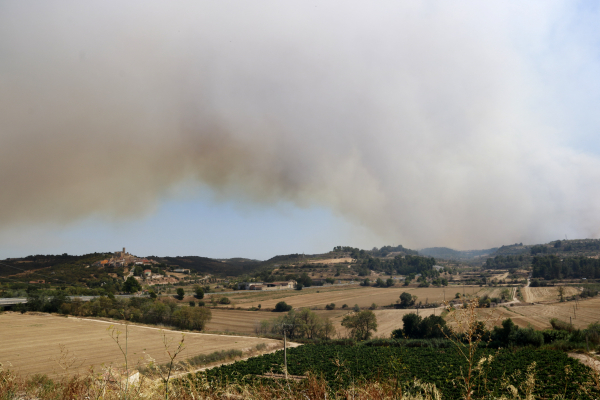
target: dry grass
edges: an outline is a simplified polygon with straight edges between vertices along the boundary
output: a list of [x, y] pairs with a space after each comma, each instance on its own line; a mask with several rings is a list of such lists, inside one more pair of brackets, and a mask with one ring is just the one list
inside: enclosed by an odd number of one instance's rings
[[547, 327], [550, 326], [549, 322], [551, 318], [557, 318], [563, 321], [569, 322], [571, 320], [574, 326], [578, 328], [582, 328], [586, 327], [591, 323], [600, 321], [600, 298], [594, 298], [576, 302], [572, 301], [547, 305], [535, 305], [527, 307], [518, 307], [514, 310], [531, 321], [535, 321], [539, 324], [545, 323]]
[[[205, 382], [193, 382], [187, 387], [171, 383], [168, 399], [175, 400], [189, 400], [196, 399], [211, 400], [224, 399], [273, 400], [277, 399], [306, 400], [328, 399], [383, 400], [440, 400], [441, 395], [434, 385], [419, 382], [416, 378], [413, 382], [398, 382], [390, 380], [360, 383], [334, 392], [324, 379], [310, 375], [300, 382], [279, 380], [267, 385], [209, 384]], [[127, 387], [115, 384], [106, 384], [99, 375], [89, 373], [84, 375], [53, 381], [42, 379], [27, 380], [20, 376], [0, 368], [0, 399], [90, 399], [117, 400], [123, 399], [136, 400], [146, 399], [151, 400], [166, 399], [164, 384], [158, 380], [143, 380]]]
[[[69, 318], [46, 314], [24, 314], [7, 312], [0, 314], [0, 362], [6, 365], [23, 375], [37, 374], [64, 375], [83, 373], [93, 366], [98, 370], [102, 364], [107, 365], [112, 364], [122, 366], [124, 359], [107, 329], [112, 325], [122, 332], [120, 340], [124, 343], [125, 325], [87, 319]], [[130, 325], [128, 345], [129, 365], [145, 364], [150, 357], [160, 364], [169, 361], [163, 346], [163, 331], [175, 343], [181, 339], [181, 332], [142, 326]], [[251, 337], [242, 337], [185, 332], [185, 348], [179, 357], [184, 359], [201, 354], [208, 354], [216, 351], [235, 349], [246, 351], [263, 342], [270, 348], [277, 346], [280, 341]]]
[[478, 317], [483, 318], [492, 311], [498, 315], [499, 322], [507, 318], [511, 318], [516, 325], [523, 327], [530, 325], [539, 330], [551, 328], [550, 321], [554, 317], [567, 322], [572, 321], [573, 325], [578, 328], [585, 328], [591, 323], [600, 321], [600, 298], [591, 298], [593, 299], [582, 300], [577, 303], [573, 301], [551, 304], [542, 304], [507, 307], [498, 307], [491, 309], [477, 309]]
[[[207, 326], [207, 332], [230, 332], [238, 334], [254, 334], [255, 330], [256, 324], [264, 320], [271, 320], [282, 315], [281, 313], [232, 310], [213, 310], [213, 319]], [[416, 309], [381, 309], [374, 311], [378, 322], [378, 330], [375, 336], [389, 338], [392, 331], [403, 327], [402, 317], [409, 313], [415, 313]], [[345, 309], [337, 308], [331, 311], [325, 310], [316, 310], [315, 313], [322, 317], [327, 317], [331, 319], [337, 332], [343, 336], [346, 330], [341, 325], [341, 321], [345, 315], [352, 312], [351, 308]], [[439, 315], [443, 309], [420, 309], [418, 314], [424, 317], [434, 314]]]
[[279, 313], [269, 312], [234, 310], [218, 309], [212, 309], [212, 319], [206, 326], [206, 332], [228, 332], [244, 334], [253, 334], [255, 331], [256, 324], [264, 320], [271, 320], [282, 315]]
[[[366, 287], [356, 286], [338, 287], [312, 288], [300, 291], [283, 291], [276, 293], [268, 293], [246, 294], [245, 298], [235, 297], [236, 304], [245, 307], [256, 307], [259, 303], [264, 308], [274, 308], [277, 302], [284, 301], [296, 308], [310, 307], [308, 308], [324, 308], [325, 304], [334, 303], [339, 307], [345, 304], [351, 307], [357, 304], [361, 307], [369, 307], [373, 302], [380, 306], [394, 304], [402, 292], [407, 292], [418, 297], [417, 302], [439, 303], [454, 298], [456, 292], [463, 293], [463, 286], [457, 286], [442, 288], [420, 288], [399, 286], [387, 288]], [[479, 292], [479, 287], [466, 286], [464, 290], [468, 294]]]
[[[559, 301], [559, 297], [558, 286], [552, 287], [530, 287], [522, 288], [523, 297], [525, 302], [534, 303], [544, 302], [553, 303]], [[580, 292], [577, 288], [569, 286], [564, 286], [564, 298], [579, 294]]]

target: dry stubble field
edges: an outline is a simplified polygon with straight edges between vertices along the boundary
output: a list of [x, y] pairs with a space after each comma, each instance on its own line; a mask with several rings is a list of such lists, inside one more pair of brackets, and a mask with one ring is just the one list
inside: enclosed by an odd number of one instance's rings
[[[207, 326], [207, 332], [232, 332], [242, 334], [254, 334], [256, 325], [265, 320], [270, 320], [285, 315], [282, 313], [234, 310], [213, 310], [213, 319]], [[388, 338], [393, 330], [403, 327], [402, 318], [405, 314], [417, 312], [415, 309], [386, 309], [373, 311], [377, 317], [378, 329], [374, 336]], [[334, 310], [316, 310], [315, 313], [322, 317], [327, 317], [331, 319], [336, 330], [338, 337], [345, 337], [347, 332], [341, 325], [341, 321], [345, 315], [352, 312], [351, 308], [347, 309], [341, 309], [337, 308]], [[419, 309], [419, 315], [424, 317], [434, 314], [439, 315], [443, 310], [439, 308], [437, 309]]]
[[579, 301], [577, 305], [574, 301], [552, 304], [516, 305], [512, 307], [500, 307], [489, 309], [477, 309], [478, 316], [482, 320], [492, 315], [491, 321], [495, 321], [495, 325], [499, 325], [501, 321], [507, 318], [511, 318], [515, 324], [525, 328], [529, 325], [538, 330], [551, 328], [550, 321], [553, 317], [566, 322], [571, 321], [576, 328], [585, 328], [590, 324], [596, 322], [600, 322], [600, 298], [593, 298], [591, 299]]
[[[333, 322], [338, 334], [345, 335], [345, 329], [340, 325], [344, 315], [350, 312], [355, 303], [364, 308], [376, 303], [380, 306], [392, 304], [398, 300], [401, 293], [406, 292], [417, 296], [417, 301], [437, 303], [454, 298], [456, 293], [463, 293], [462, 286], [452, 286], [444, 288], [426, 288], [402, 287], [384, 288], [355, 286], [315, 288], [301, 291], [292, 290], [277, 292], [252, 292], [242, 293], [238, 297], [230, 296], [237, 306], [246, 307], [255, 307], [261, 304], [263, 309], [268, 308], [273, 308], [277, 302], [284, 301], [297, 309], [305, 307], [316, 309], [316, 313], [324, 317], [329, 317]], [[256, 325], [261, 321], [273, 319], [283, 314], [271, 312], [217, 309], [213, 309], [213, 318], [207, 326], [207, 331], [230, 332], [249, 334], [254, 333]], [[402, 318], [406, 313], [415, 312], [415, 309], [399, 310], [375, 310], [379, 327], [377, 336], [389, 337], [391, 331], [402, 327]], [[420, 309], [419, 314], [423, 316], [427, 316], [435, 312], [439, 315], [442, 309]], [[467, 294], [477, 293], [480, 288], [468, 286], [463, 289]], [[324, 310], [325, 304], [336, 303], [336, 310]], [[341, 309], [343, 304], [348, 304], [348, 309]]]
[[[92, 365], [97, 371], [103, 365], [123, 366], [124, 359], [117, 345], [111, 338], [108, 328], [112, 325], [122, 332], [121, 339], [124, 345], [125, 325], [87, 319], [69, 318], [46, 314], [23, 314], [11, 312], [0, 313], [0, 362], [17, 372], [28, 375], [35, 374], [62, 375], [66, 373], [83, 373]], [[250, 337], [242, 337], [185, 332], [185, 348], [180, 356], [182, 360], [201, 354], [206, 354], [221, 350], [237, 349], [242, 350], [250, 349], [261, 343], [265, 343], [269, 347], [279, 346], [280, 341]], [[150, 356], [159, 363], [164, 363], [168, 360], [163, 344], [163, 332], [158, 328], [130, 325], [129, 329], [128, 352], [130, 366], [146, 362]], [[68, 351], [69, 358], [74, 357], [75, 363], [68, 371], [64, 371], [57, 361], [61, 356], [60, 344]], [[176, 346], [181, 337], [181, 332], [164, 330], [168, 340], [172, 340], [172, 347]]]
[[462, 295], [464, 289], [466, 294], [473, 294], [479, 291], [479, 287], [466, 286], [463, 290], [463, 286], [451, 286], [444, 288], [423, 288], [396, 286], [388, 288], [364, 287], [357, 285], [342, 286], [316, 287], [300, 291], [290, 290], [264, 292], [260, 291], [234, 294], [229, 296], [237, 307], [256, 307], [260, 304], [264, 308], [274, 308], [278, 302], [283, 301], [295, 308], [324, 308], [326, 304], [335, 303], [338, 308], [345, 304], [352, 308], [356, 303], [359, 307], [369, 307], [374, 303], [380, 306], [393, 304], [398, 300], [401, 293], [406, 292], [417, 296], [417, 302], [441, 303], [444, 299], [451, 300], [459, 291]]
[[[538, 302], [555, 302], [559, 301], [559, 296], [558, 287], [554, 286], [555, 287], [526, 287], [522, 289], [523, 297], [524, 301], [529, 303]], [[577, 288], [570, 286], [564, 286], [564, 296], [568, 297], [579, 294], [580, 292]]]

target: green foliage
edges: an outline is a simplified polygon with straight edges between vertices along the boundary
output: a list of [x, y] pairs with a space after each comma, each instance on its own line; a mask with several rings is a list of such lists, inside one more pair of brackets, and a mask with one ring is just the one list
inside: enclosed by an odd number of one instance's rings
[[350, 331], [350, 336], [357, 340], [366, 340], [370, 338], [373, 331], [377, 331], [377, 320], [375, 314], [369, 310], [365, 310], [350, 315], [346, 315], [342, 320], [341, 325]]
[[183, 300], [184, 296], [185, 296], [185, 292], [183, 288], [177, 288], [176, 293], [177, 293], [177, 297], [179, 300]]
[[407, 292], [403, 292], [399, 297], [400, 298], [400, 302], [398, 305], [399, 308], [408, 308], [414, 305], [417, 298], [417, 296], [411, 295], [411, 294]]
[[206, 324], [211, 318], [211, 310], [205, 307], [180, 307], [174, 311], [171, 317], [171, 322], [176, 326], [183, 329], [196, 330], [203, 330]]
[[124, 291], [128, 293], [133, 293], [141, 290], [141, 286], [139, 282], [132, 276], [129, 276], [123, 285], [123, 291]]
[[389, 275], [396, 274], [407, 275], [411, 273], [418, 274], [428, 277], [437, 277], [440, 273], [432, 267], [436, 264], [434, 258], [413, 255], [397, 256], [392, 259], [383, 259], [372, 257], [366, 253], [364, 256], [359, 256], [354, 268], [360, 276], [366, 276], [370, 275], [370, 271], [382, 271]]
[[[417, 376], [423, 382], [434, 383], [446, 399], [458, 399], [466, 397], [457, 383], [467, 367], [465, 359], [450, 348], [387, 346], [372, 346], [368, 341], [363, 344], [308, 344], [287, 350], [288, 372], [294, 375], [303, 375], [307, 372], [323, 377], [333, 389], [347, 387], [358, 381], [376, 381], [387, 378], [395, 378], [401, 381], [408, 381]], [[499, 398], [506, 393], [506, 378], [513, 377], [511, 382], [516, 388], [524, 384], [527, 378], [523, 372], [535, 362], [537, 366], [535, 373], [536, 384], [532, 398], [553, 398], [558, 394], [564, 394], [564, 398], [591, 400], [598, 397], [598, 389], [590, 386], [591, 370], [560, 351], [526, 348], [518, 350], [499, 350], [481, 349], [476, 352], [476, 360], [493, 355], [493, 360], [487, 369], [486, 383], [475, 386], [471, 398]], [[259, 381], [263, 384], [274, 384], [256, 377], [268, 372], [283, 373], [283, 351], [257, 357], [197, 373], [194, 379], [200, 384], [214, 384], [225, 381], [245, 384]], [[586, 394], [581, 391], [582, 386], [590, 391]], [[402, 368], [394, 368], [399, 362]]]
[[204, 307], [203, 303], [199, 302], [199, 307], [179, 307], [176, 302], [170, 299], [156, 300], [150, 298], [136, 297], [128, 299], [119, 299], [102, 296], [86, 302], [76, 299], [63, 303], [60, 307], [60, 313], [81, 316], [90, 316], [105, 317], [117, 319], [124, 319], [134, 322], [162, 325], [168, 325], [185, 329], [193, 329], [202, 330], [207, 322], [211, 319], [211, 310]]
[[331, 303], [329, 304], [328, 304], [324, 307], [328, 310], [334, 310], [336, 306], [335, 303]]
[[287, 304], [285, 301], [281, 301], [276, 304], [275, 309], [274, 311], [279, 312], [286, 312], [291, 310], [292, 308], [292, 306]]
[[436, 339], [448, 337], [451, 330], [446, 326], [446, 322], [442, 317], [431, 315], [423, 319], [415, 313], [411, 313], [403, 316], [402, 320], [404, 328], [392, 331], [392, 338], [400, 339], [404, 338], [417, 339]]
[[548, 255], [546, 256], [534, 256], [532, 262], [532, 276], [535, 278], [543, 278], [547, 280], [558, 279], [578, 279], [582, 278], [591, 279], [600, 279], [600, 259], [585, 257], [586, 256], [570, 257], [559, 257], [555, 255]]
[[195, 287], [194, 285], [194, 289], [195, 297], [198, 299], [203, 299], [204, 297], [204, 291], [202, 287], [198, 285], [196, 285]]
[[285, 333], [288, 338], [293, 339], [305, 338], [306, 339], [329, 339], [336, 332], [330, 319], [321, 317], [306, 307], [298, 311], [291, 310], [285, 315], [276, 319], [269, 323], [271, 332], [275, 334], [282, 335]]
[[219, 304], [223, 304], [226, 305], [231, 303], [231, 301], [228, 297], [224, 296], [220, 298], [219, 303]]

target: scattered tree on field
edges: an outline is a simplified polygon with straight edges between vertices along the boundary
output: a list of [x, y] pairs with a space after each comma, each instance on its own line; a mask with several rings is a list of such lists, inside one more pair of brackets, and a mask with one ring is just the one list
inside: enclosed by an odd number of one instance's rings
[[292, 306], [283, 301], [276, 303], [275, 310], [277, 312], [286, 312], [292, 310]]
[[377, 322], [375, 314], [369, 310], [365, 310], [354, 314], [348, 315], [344, 317], [341, 324], [350, 331], [350, 336], [357, 340], [366, 340], [370, 338], [372, 334], [372, 331], [377, 331]]

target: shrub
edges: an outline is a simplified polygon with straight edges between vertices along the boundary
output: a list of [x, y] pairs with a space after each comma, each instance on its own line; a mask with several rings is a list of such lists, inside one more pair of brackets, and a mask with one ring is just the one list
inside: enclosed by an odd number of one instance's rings
[[328, 304], [324, 307], [328, 310], [334, 310], [336, 305], [333, 303], [329, 303], [331, 304]]
[[343, 304], [342, 307], [342, 309], [348, 308], [348, 305], [347, 304]]
[[278, 312], [286, 312], [291, 310], [292, 308], [292, 306], [283, 301], [276, 303], [275, 310], [273, 311]]
[[184, 289], [182, 288], [178, 288], [177, 291], [177, 297], [179, 300], [183, 300], [185, 293]]
[[220, 298], [219, 303], [220, 304], [230, 304], [231, 302], [231, 300], [227, 297], [223, 296], [225, 297]]
[[572, 332], [576, 330], [574, 326], [573, 325], [563, 321], [559, 320], [556, 318], [551, 318], [550, 322], [554, 330], [563, 330], [568, 332]]
[[190, 301], [189, 304], [190, 307], [195, 307], [196, 305], [195, 301]]

